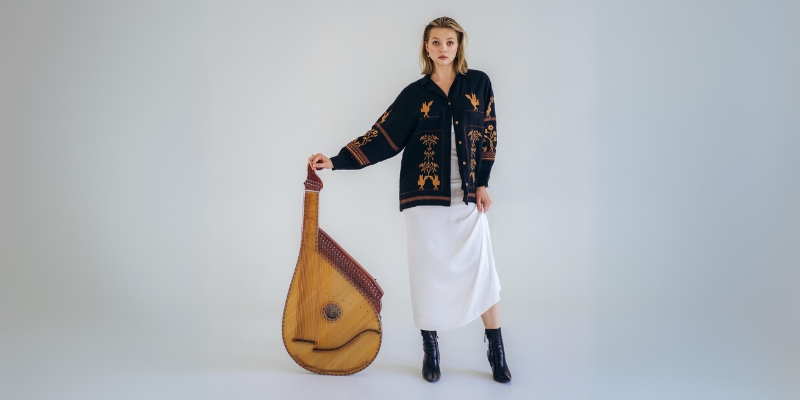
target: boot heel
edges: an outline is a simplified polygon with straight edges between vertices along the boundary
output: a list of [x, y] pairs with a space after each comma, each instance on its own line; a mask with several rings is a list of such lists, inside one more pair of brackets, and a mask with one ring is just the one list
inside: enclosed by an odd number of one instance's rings
[[506, 361], [505, 358], [503, 342], [500, 328], [495, 329], [485, 329], [485, 337], [489, 342], [487, 353], [487, 358], [491, 367], [494, 380], [501, 383], [506, 383], [511, 381], [511, 374]]

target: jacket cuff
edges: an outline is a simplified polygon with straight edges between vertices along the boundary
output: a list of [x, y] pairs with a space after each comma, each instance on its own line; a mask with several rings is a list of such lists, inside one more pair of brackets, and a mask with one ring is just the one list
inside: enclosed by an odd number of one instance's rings
[[484, 160], [476, 180], [476, 187], [484, 186], [487, 187], [489, 186], [488, 183], [490, 176], [491, 169], [493, 161]]
[[357, 165], [352, 159], [349, 155], [341, 153], [335, 156], [329, 158], [333, 164], [333, 170], [352, 169], [356, 169]]

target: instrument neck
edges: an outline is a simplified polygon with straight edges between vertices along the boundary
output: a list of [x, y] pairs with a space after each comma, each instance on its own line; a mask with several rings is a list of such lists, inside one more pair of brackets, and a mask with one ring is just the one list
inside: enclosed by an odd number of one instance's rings
[[303, 238], [307, 243], [316, 245], [316, 238], [318, 226], [318, 214], [319, 192], [322, 190], [323, 184], [321, 180], [317, 175], [315, 170], [309, 165], [307, 168], [307, 178], [304, 183], [305, 189], [304, 211], [303, 234]]
[[308, 244], [316, 244], [316, 239], [318, 228], [319, 202], [319, 192], [306, 189], [304, 199], [303, 236], [304, 240], [308, 240]]

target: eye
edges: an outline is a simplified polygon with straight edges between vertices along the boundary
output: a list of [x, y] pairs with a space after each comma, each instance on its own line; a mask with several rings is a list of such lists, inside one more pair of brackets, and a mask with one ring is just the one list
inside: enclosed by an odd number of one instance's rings
[[432, 44], [437, 45], [438, 43], [438, 41], [433, 41]]
[[448, 42], [448, 45], [453, 45], [454, 43], [455, 42], [452, 41]]

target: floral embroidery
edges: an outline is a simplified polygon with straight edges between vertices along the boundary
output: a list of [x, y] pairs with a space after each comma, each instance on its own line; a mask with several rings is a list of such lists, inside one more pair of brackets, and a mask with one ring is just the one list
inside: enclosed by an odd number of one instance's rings
[[494, 97], [493, 96], [489, 98], [489, 103], [487, 106], [485, 113], [486, 117], [489, 118], [491, 113], [492, 107], [491, 107], [494, 101]]
[[374, 129], [371, 129], [362, 136], [353, 140], [345, 146], [355, 158], [360, 165], [362, 166], [366, 165], [370, 163], [369, 159], [360, 147], [368, 143], [374, 138], [378, 136], [378, 131]]
[[427, 134], [421, 136], [420, 140], [428, 147], [423, 153], [426, 159], [419, 166], [423, 174], [419, 176], [418, 183], [420, 190], [424, 190], [425, 184], [429, 178], [434, 186], [433, 190], [438, 190], [440, 182], [438, 175], [434, 175], [438, 169], [439, 165], [433, 161], [433, 156], [436, 154], [432, 147], [437, 143], [438, 139], [435, 135]]
[[[370, 162], [366, 155], [360, 147], [372, 141], [372, 139], [378, 136], [378, 130], [374, 129], [371, 129], [363, 135], [347, 144], [346, 147], [355, 158], [360, 165], [363, 166], [369, 164]], [[391, 110], [385, 112], [379, 122], [374, 125], [380, 128], [380, 124], [384, 123], [391, 111]]]
[[[355, 147], [360, 147], [370, 142], [373, 138], [377, 137], [378, 133], [377, 129], [371, 129], [362, 136], [357, 138], [351, 142]], [[385, 112], [379, 122], [375, 123], [378, 125], [384, 123], [389, 114], [392, 111], [390, 110]]]
[[424, 102], [422, 103], [422, 107], [420, 111], [424, 114], [423, 117], [424, 118], [429, 118], [429, 116], [428, 114], [430, 110], [430, 106], [432, 105], [433, 101], [433, 100], [430, 101], [426, 103]]
[[485, 130], [484, 136], [484, 143], [489, 145], [483, 147], [483, 155], [482, 159], [487, 160], [495, 160], [495, 148], [497, 140], [497, 132], [494, 127], [491, 123]]
[[481, 133], [477, 130], [472, 130], [468, 134], [471, 142], [471, 146], [470, 169], [470, 176], [474, 184], [475, 180], [475, 168], [477, 163], [475, 160], [476, 147], [476, 143], [481, 137]]
[[474, 93], [470, 94], [472, 95], [466, 94], [465, 93], [466, 99], [467, 97], [470, 101], [474, 108], [473, 112], [474, 111], [478, 111], [478, 109], [479, 101]]
[[390, 113], [391, 111], [390, 109], [389, 111], [385, 112], [382, 117], [378, 124], [383, 124]]
[[361, 137], [354, 140], [353, 139], [353, 144], [358, 147], [360, 147], [364, 145], [369, 142], [378, 135], [378, 131], [374, 129], [370, 129], [367, 133], [362, 136]]

